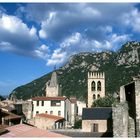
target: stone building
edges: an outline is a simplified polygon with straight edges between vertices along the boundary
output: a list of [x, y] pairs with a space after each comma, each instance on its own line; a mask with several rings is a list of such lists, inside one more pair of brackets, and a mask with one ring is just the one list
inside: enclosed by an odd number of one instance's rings
[[92, 106], [92, 104], [94, 101], [95, 100], [101, 97], [105, 97], [105, 74], [100, 72], [88, 72], [88, 95], [87, 106], [90, 107]]
[[1, 115], [0, 120], [0, 126], [6, 125], [9, 126], [15, 125], [21, 123], [21, 116], [15, 114], [11, 112], [6, 111], [0, 108], [1, 112], [0, 110], [0, 117]]
[[51, 80], [46, 83], [46, 97], [56, 97], [61, 95], [61, 85], [58, 84], [58, 81], [57, 74], [55, 71], [52, 73]]
[[100, 72], [89, 72], [88, 75], [88, 93], [87, 104], [88, 108], [83, 108], [82, 115], [82, 131], [85, 132], [100, 132], [105, 133], [112, 132], [112, 108], [110, 107], [92, 107], [93, 102], [98, 99], [102, 97], [105, 97], [105, 74]]
[[112, 108], [106, 107], [107, 108], [103, 107], [97, 107], [99, 108], [95, 107], [97, 108], [85, 108], [83, 109], [82, 122], [82, 131], [87, 132], [111, 132], [112, 130]]
[[48, 129], [61, 129], [65, 127], [65, 119], [64, 118], [59, 116], [51, 115], [44, 113], [40, 114], [37, 114], [34, 118], [34, 126], [36, 126], [38, 128], [47, 130]]
[[127, 84], [120, 87], [120, 103], [113, 107], [113, 133], [114, 137], [139, 137], [140, 135], [140, 78], [133, 78], [133, 81]]
[[[67, 126], [65, 127], [70, 127], [74, 125], [75, 121], [76, 114], [77, 108], [76, 98], [72, 98], [70, 99], [64, 96], [60, 96], [61, 94], [61, 87], [58, 82], [57, 73], [55, 72], [53, 72], [50, 81], [46, 83], [46, 96], [44, 97], [36, 97], [32, 98], [33, 108], [33, 112], [32, 110], [33, 117], [35, 117], [39, 114], [45, 113], [45, 114], [58, 116], [59, 117], [63, 117], [66, 121], [65, 125]], [[33, 121], [29, 121], [31, 122], [32, 125], [33, 123]]]
[[70, 118], [71, 120], [70, 121], [72, 126], [74, 126], [76, 120], [77, 112], [77, 100], [74, 96], [73, 98], [70, 98], [71, 106], [71, 114]]
[[71, 117], [72, 114], [71, 109], [71, 101], [66, 97], [59, 96], [57, 97], [38, 97], [32, 98], [33, 102], [33, 117], [34, 117], [38, 114], [46, 113], [46, 114], [58, 116], [65, 118], [67, 126], [69, 124], [73, 124]]
[[31, 98], [30, 100], [24, 101], [22, 105], [22, 111], [25, 116], [25, 120], [24, 121], [28, 123], [29, 120], [32, 119], [33, 115], [33, 104]]

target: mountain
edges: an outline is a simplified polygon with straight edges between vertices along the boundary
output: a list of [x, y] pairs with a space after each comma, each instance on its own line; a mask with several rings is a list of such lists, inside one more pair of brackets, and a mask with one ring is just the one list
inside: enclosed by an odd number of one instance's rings
[[[99, 53], [95, 53], [87, 52], [81, 53], [71, 56], [68, 62], [62, 67], [61, 67], [57, 70], [59, 83], [62, 85], [62, 94], [69, 97], [71, 96], [75, 96], [80, 100], [85, 101], [87, 94], [87, 75], [88, 71], [103, 71], [105, 72], [106, 80], [106, 94], [110, 93], [111, 95], [115, 92], [119, 92], [119, 87], [124, 84], [131, 81], [134, 76], [139, 76], [140, 74], [140, 42], [136, 42], [134, 41], [132, 42], [128, 42], [122, 46], [120, 50], [116, 52], [110, 52], [108, 51]], [[49, 73], [25, 85], [18, 87], [12, 91], [13, 92], [9, 95], [14, 95], [19, 99], [28, 99], [35, 96], [41, 96], [45, 95], [45, 83], [50, 79], [51, 75], [51, 73]]]
[[0, 96], [0, 101], [5, 100], [5, 96], [4, 98], [1, 94]]

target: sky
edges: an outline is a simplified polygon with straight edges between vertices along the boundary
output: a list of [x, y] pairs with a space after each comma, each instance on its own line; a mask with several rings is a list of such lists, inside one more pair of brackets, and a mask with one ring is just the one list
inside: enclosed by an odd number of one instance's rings
[[33, 80], [42, 76], [52, 71], [54, 67], [58, 68], [68, 62], [70, 56], [82, 52], [93, 52], [112, 51], [116, 51], [120, 49], [122, 45], [128, 41], [139, 41], [140, 31], [140, 7], [139, 3], [0, 3], [0, 94], [5, 95], [9, 94], [12, 90], [21, 85], [27, 84]]

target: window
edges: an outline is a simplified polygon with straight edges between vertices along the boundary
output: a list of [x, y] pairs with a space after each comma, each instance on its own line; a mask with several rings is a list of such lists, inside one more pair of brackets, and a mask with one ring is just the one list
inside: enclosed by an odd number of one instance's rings
[[101, 91], [101, 82], [99, 80], [97, 83], [97, 90], [100, 91]]
[[61, 106], [61, 101], [59, 100], [52, 100], [51, 102], [51, 106]]
[[39, 106], [39, 101], [37, 101], [37, 106]]
[[95, 91], [96, 88], [94, 80], [91, 84], [91, 91]]
[[53, 111], [50, 111], [51, 116], [53, 113]]
[[42, 101], [42, 106], [44, 106], [44, 101]]
[[61, 111], [58, 111], [58, 116], [61, 116]]
[[36, 111], [36, 114], [39, 114], [39, 111]]
[[46, 115], [48, 112], [49, 111], [45, 111]]
[[94, 93], [93, 95], [93, 99], [96, 99], [96, 95]]
[[97, 98], [100, 98], [100, 95], [98, 93]]

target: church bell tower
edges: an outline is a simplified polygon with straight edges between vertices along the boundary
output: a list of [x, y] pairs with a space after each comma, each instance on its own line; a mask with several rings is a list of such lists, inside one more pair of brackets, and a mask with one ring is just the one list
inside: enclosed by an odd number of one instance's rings
[[95, 100], [101, 97], [105, 97], [105, 73], [103, 72], [88, 72], [88, 95], [87, 106], [90, 108]]

